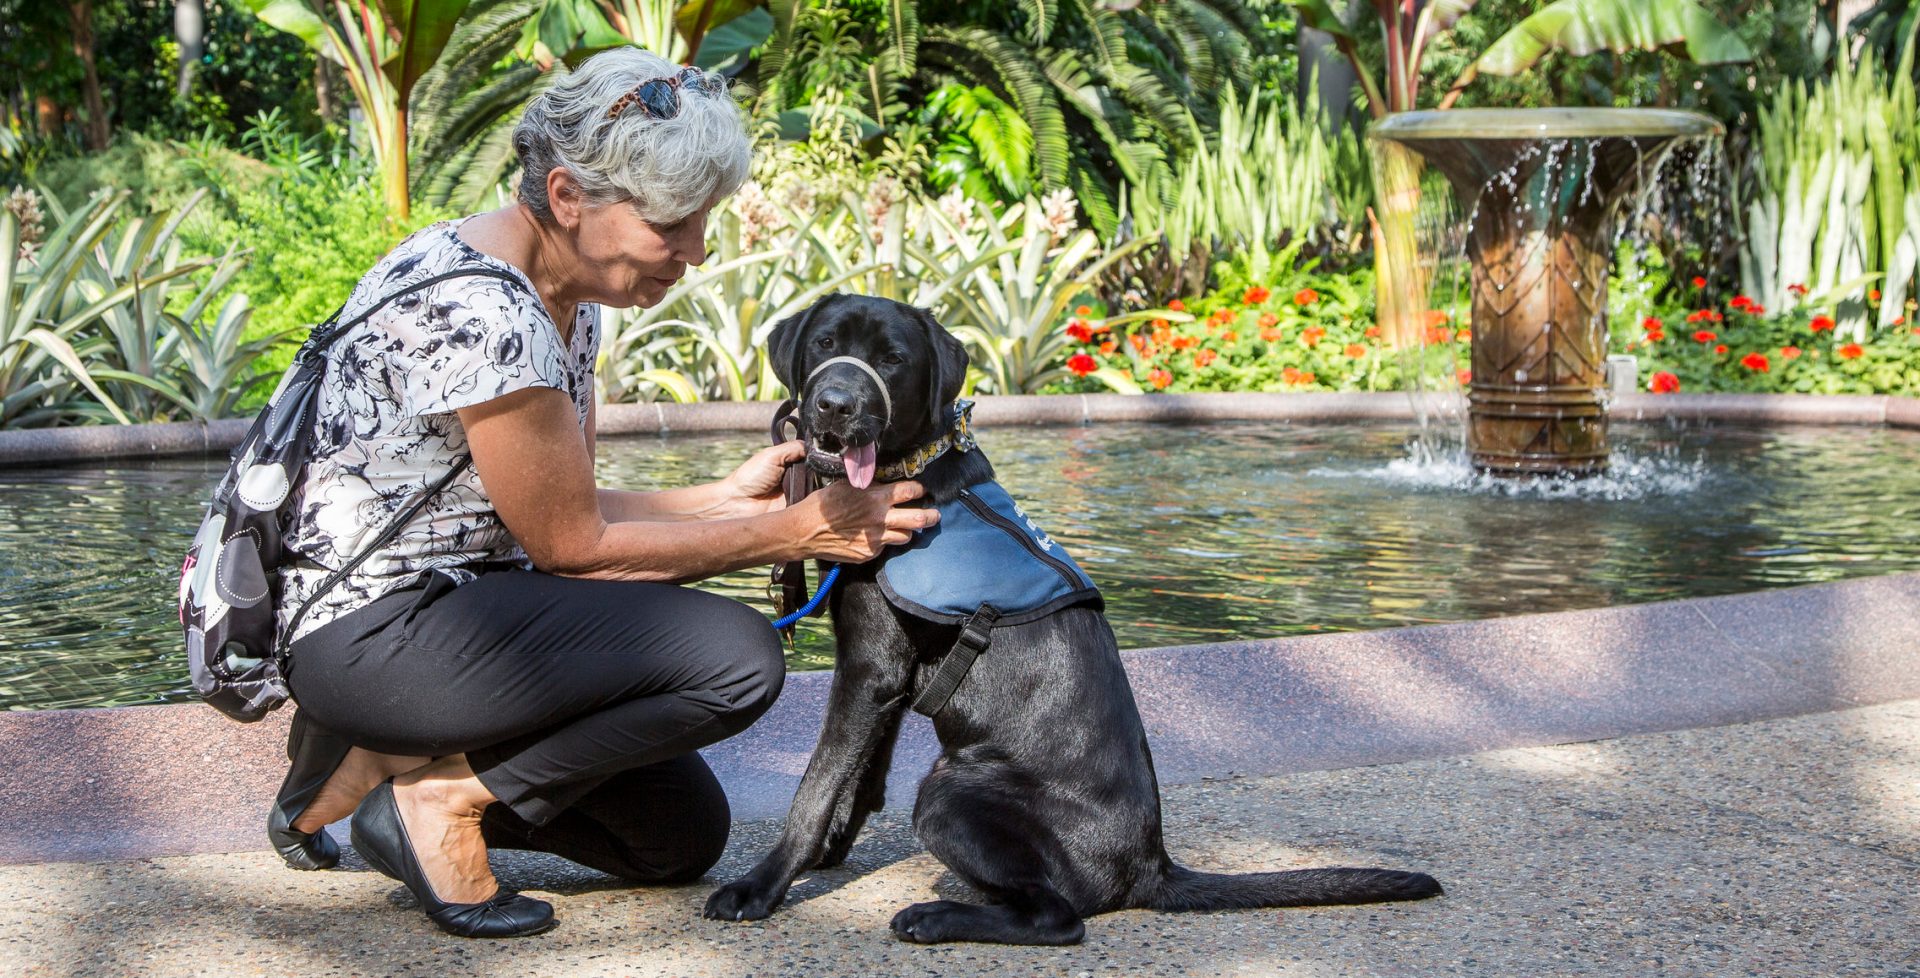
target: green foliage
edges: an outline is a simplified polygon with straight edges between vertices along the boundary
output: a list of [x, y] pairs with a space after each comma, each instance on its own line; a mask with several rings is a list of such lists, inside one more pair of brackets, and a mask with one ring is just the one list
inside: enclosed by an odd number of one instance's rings
[[1031, 128], [1017, 110], [985, 87], [948, 84], [932, 91], [921, 111], [921, 122], [928, 126], [938, 144], [928, 176], [931, 190], [942, 193], [957, 185], [971, 198], [984, 202], [1024, 197], [1034, 189], [1034, 136]]
[[1805, 286], [1812, 301], [1837, 303], [1842, 335], [1859, 341], [1867, 335], [1866, 289], [1871, 285], [1888, 293], [1875, 325], [1885, 329], [1898, 315], [1920, 263], [1920, 116], [1908, 61], [1887, 74], [1869, 51], [1857, 64], [1810, 88], [1795, 83], [1762, 110], [1754, 144], [1752, 189], [1747, 193], [1746, 242], [1741, 259], [1742, 286], [1768, 308], [1785, 309], [1796, 300], [1787, 287]]

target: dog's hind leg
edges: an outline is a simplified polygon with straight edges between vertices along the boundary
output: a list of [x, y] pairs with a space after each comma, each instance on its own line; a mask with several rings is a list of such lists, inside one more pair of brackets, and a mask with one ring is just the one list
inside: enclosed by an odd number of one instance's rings
[[956, 789], [943, 762], [923, 783], [914, 816], [915, 830], [929, 850], [964, 880], [995, 903], [987, 906], [944, 900], [911, 905], [894, 916], [891, 926], [897, 938], [922, 944], [962, 941], [1028, 945], [1060, 945], [1078, 943], [1085, 934], [1081, 914], [1047, 879], [1047, 866], [1061, 864], [1056, 843], [1043, 828], [1035, 835], [1029, 808], [995, 790]]

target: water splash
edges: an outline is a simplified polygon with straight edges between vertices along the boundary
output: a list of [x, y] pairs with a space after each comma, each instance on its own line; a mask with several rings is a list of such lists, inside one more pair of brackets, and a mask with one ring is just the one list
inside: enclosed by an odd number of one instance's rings
[[1436, 450], [1431, 439], [1416, 438], [1409, 440], [1405, 456], [1385, 464], [1359, 467], [1323, 466], [1308, 470], [1309, 477], [1333, 480], [1361, 480], [1413, 492], [1547, 500], [1630, 501], [1691, 496], [1710, 486], [1715, 476], [1703, 454], [1686, 457], [1672, 448], [1645, 453], [1628, 448], [1616, 448], [1610, 452], [1607, 472], [1582, 478], [1554, 475], [1522, 477], [1498, 476], [1476, 470], [1463, 443]]

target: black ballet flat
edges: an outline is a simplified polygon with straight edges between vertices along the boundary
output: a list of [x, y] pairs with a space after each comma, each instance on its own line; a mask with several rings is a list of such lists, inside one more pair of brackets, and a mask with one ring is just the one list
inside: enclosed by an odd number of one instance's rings
[[552, 905], [501, 887], [490, 900], [468, 904], [447, 903], [438, 899], [418, 862], [399, 814], [390, 779], [374, 789], [361, 803], [351, 819], [351, 840], [357, 852], [377, 871], [406, 885], [428, 916], [441, 930], [460, 937], [499, 938], [535, 935], [555, 926]]
[[289, 867], [298, 870], [325, 870], [337, 865], [340, 855], [339, 847], [324, 829], [313, 833], [300, 832], [292, 827], [344, 759], [352, 746], [344, 739], [308, 721], [305, 712], [296, 710], [288, 737], [289, 770], [270, 811], [267, 832], [270, 842]]

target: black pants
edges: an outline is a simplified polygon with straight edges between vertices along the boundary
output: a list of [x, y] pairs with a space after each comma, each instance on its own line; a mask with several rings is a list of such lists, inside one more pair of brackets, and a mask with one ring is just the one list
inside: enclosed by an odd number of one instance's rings
[[490, 806], [482, 822], [489, 846], [546, 850], [626, 878], [666, 881], [695, 879], [719, 858], [731, 819], [723, 792], [696, 750], [744, 730], [774, 702], [785, 678], [780, 645], [767, 619], [743, 604], [709, 593], [673, 585], [585, 580], [504, 569], [459, 586], [440, 573], [322, 626], [292, 645], [288, 683], [302, 712], [358, 746], [383, 753], [440, 756], [463, 752], [479, 779], [503, 805]]

